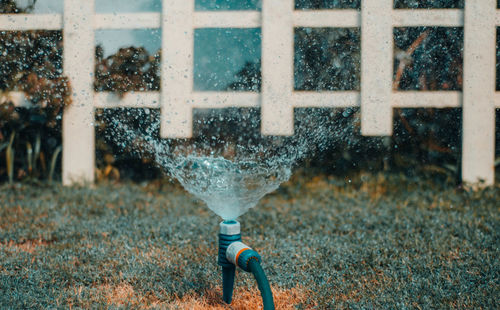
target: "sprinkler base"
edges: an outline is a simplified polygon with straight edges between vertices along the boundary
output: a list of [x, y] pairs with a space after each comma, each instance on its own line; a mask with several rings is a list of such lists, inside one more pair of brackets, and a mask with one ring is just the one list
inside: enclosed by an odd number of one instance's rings
[[248, 246], [241, 242], [240, 225], [237, 221], [225, 221], [220, 223], [219, 243], [218, 264], [222, 267], [223, 299], [227, 304], [231, 303], [234, 285], [235, 271], [237, 265], [242, 269], [253, 274], [257, 282], [263, 301], [264, 310], [275, 310], [272, 293], [269, 283], [261, 266], [261, 258], [259, 254]]
[[236, 242], [241, 241], [240, 224], [236, 221], [225, 221], [220, 223], [219, 244], [218, 259], [218, 263], [222, 268], [223, 298], [224, 302], [230, 304], [232, 300], [232, 297], [234, 285], [235, 271], [236, 267], [232, 262], [228, 261], [226, 253], [227, 249], [232, 243]]

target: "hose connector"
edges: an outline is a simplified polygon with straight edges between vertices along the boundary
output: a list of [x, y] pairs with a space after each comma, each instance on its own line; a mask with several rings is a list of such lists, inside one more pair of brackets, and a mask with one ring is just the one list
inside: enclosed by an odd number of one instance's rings
[[261, 259], [260, 255], [254, 250], [245, 244], [240, 241], [235, 241], [229, 245], [226, 251], [226, 256], [227, 260], [233, 264], [238, 266], [247, 272], [250, 272], [249, 263], [251, 259], [255, 260], [260, 263]]

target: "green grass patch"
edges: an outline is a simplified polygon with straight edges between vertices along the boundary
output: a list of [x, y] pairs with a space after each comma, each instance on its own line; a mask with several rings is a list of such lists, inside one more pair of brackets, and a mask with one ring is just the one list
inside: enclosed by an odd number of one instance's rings
[[[343, 180], [331, 177], [299, 175], [272, 194], [265, 197], [256, 208], [241, 217], [244, 241], [259, 251], [264, 259], [263, 264], [274, 290], [293, 290], [300, 286], [310, 292], [293, 307], [326, 309], [339, 308], [495, 308], [500, 294], [500, 236], [499, 187], [476, 191], [469, 191], [428, 179], [411, 179], [395, 175], [360, 175], [356, 178]], [[53, 307], [73, 307], [94, 308], [115, 306], [146, 307], [168, 307], [186, 296], [202, 296], [220, 289], [220, 272], [216, 263], [218, 218], [199, 202], [176, 185], [169, 184], [99, 184], [95, 188], [28, 185], [0, 186], [0, 308]], [[242, 272], [237, 275], [237, 286], [250, 289], [256, 286], [252, 277]]]

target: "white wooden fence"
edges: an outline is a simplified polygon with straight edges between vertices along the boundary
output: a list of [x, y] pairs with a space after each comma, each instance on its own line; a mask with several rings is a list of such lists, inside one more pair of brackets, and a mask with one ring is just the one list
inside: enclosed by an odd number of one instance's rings
[[[462, 173], [463, 180], [472, 183], [482, 180], [487, 184], [494, 184], [495, 108], [500, 108], [500, 93], [495, 91], [496, 26], [500, 26], [500, 11], [495, 0], [465, 0], [465, 9], [431, 9], [419, 10], [393, 9], [393, 0], [363, 0], [361, 10], [340, 9], [336, 10], [294, 10], [294, 0], [264, 0], [261, 11], [194, 11], [194, 0], [163, 0], [162, 13], [95, 14], [93, 0], [64, 0], [64, 14], [0, 15], [0, 30], [64, 30], [64, 74], [70, 78], [73, 90], [73, 104], [64, 112], [63, 127], [63, 184], [94, 180], [95, 157], [93, 120], [95, 108], [133, 107], [161, 108], [161, 135], [165, 137], [189, 137], [192, 133], [192, 108], [261, 107], [262, 133], [268, 135], [291, 135], [293, 131], [293, 108], [298, 107], [361, 107], [361, 130], [363, 135], [391, 135], [393, 126], [393, 108], [432, 108], [463, 107], [463, 140]], [[393, 27], [410, 27], [414, 26], [464, 27], [464, 62], [463, 91], [393, 91]], [[262, 27], [262, 93], [246, 92], [194, 92], [193, 87], [193, 62], [194, 28], [253, 28]], [[134, 29], [138, 28], [162, 28], [161, 92], [139, 92], [131, 93], [120, 99], [109, 93], [93, 93], [94, 54], [94, 29]], [[293, 91], [294, 27], [361, 27], [361, 91]]]

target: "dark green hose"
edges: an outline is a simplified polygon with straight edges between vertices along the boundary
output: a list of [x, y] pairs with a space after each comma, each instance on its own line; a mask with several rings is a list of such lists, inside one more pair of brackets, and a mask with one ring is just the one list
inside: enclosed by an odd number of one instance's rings
[[248, 264], [250, 271], [254, 276], [258, 285], [259, 290], [260, 290], [263, 301], [263, 306], [264, 310], [275, 310], [272, 292], [269, 283], [262, 267], [257, 259], [250, 259]]
[[222, 278], [223, 286], [223, 300], [228, 304], [230, 304], [232, 300], [233, 289], [234, 285], [235, 273], [236, 266], [232, 265], [234, 266], [228, 267], [223, 267], [222, 270], [222, 274], [223, 280]]

